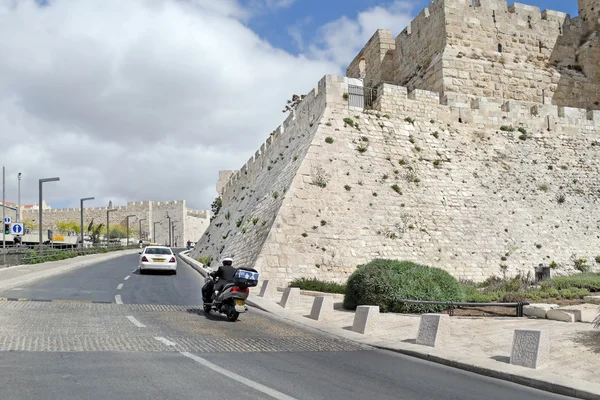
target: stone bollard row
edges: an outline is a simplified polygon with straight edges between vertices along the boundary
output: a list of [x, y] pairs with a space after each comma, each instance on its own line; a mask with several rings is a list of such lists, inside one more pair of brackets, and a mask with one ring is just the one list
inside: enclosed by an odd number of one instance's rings
[[334, 301], [332, 296], [321, 296], [314, 299], [311, 311], [309, 318], [319, 321], [324, 320], [330, 319], [333, 315], [334, 311]]

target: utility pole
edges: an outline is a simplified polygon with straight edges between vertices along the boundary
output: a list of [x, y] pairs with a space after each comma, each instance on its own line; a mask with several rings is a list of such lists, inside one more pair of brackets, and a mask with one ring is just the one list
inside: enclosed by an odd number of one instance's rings
[[141, 225], [142, 221], [146, 221], [147, 219], [143, 218], [145, 219], [140, 219], [139, 222], [139, 240], [142, 240], [142, 229]]
[[4, 221], [6, 217], [5, 191], [5, 166], [3, 166], [2, 171], [2, 193], [3, 223], [2, 228], [3, 226], [3, 265], [6, 265], [6, 233], [4, 227]]
[[129, 234], [129, 219], [130, 217], [134, 217], [136, 215], [130, 215], [126, 216], [126, 222], [127, 240], [127, 248], [129, 248], [130, 235]]
[[171, 219], [167, 211], [166, 216], [167, 220], [168, 218], [168, 244], [170, 247], [171, 243]]
[[43, 198], [42, 191], [43, 187], [43, 183], [48, 182], [60, 181], [60, 177], [55, 177], [51, 178], [47, 178], [39, 179], [39, 205], [38, 203], [39, 210], [39, 245], [40, 255], [42, 254], [43, 248], [42, 230], [43, 206], [42, 208]]
[[156, 224], [160, 223], [160, 221], [158, 222], [153, 222], [153, 234], [152, 238], [153, 242], [158, 243], [157, 241], [156, 232]]
[[115, 209], [107, 209], [107, 225], [106, 223], [107, 231], [107, 236], [106, 234], [107, 242], [107, 247], [108, 247], [110, 243], [109, 242], [110, 238], [109, 221], [109, 213], [117, 210]]
[[17, 219], [17, 223], [20, 222], [21, 214], [21, 198], [20, 194], [21, 194], [20, 188], [21, 184], [21, 175], [22, 175], [19, 171], [18, 176], [18, 204]]

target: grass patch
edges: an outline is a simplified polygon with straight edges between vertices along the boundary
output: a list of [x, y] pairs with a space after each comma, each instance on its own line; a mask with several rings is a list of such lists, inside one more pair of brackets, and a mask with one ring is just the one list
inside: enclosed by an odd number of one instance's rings
[[298, 278], [289, 283], [289, 287], [299, 288], [302, 290], [314, 291], [327, 293], [346, 294], [346, 285], [330, 281], [326, 281], [320, 280], [316, 278]]

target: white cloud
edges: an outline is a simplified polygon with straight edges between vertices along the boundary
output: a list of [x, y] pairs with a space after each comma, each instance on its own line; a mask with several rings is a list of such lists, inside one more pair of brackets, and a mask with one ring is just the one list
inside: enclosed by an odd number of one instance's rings
[[411, 14], [413, 7], [408, 1], [395, 1], [386, 7], [378, 6], [359, 12], [356, 19], [350, 19], [346, 15], [321, 27], [317, 33], [318, 40], [310, 46], [310, 54], [320, 59], [327, 59], [339, 65], [347, 66], [377, 29], [390, 29], [395, 35], [409, 25], [412, 19]]
[[[0, 141], [7, 172], [7, 201], [16, 201], [17, 172], [22, 172], [22, 203], [37, 203], [37, 179], [59, 175], [62, 181], [46, 184], [44, 191], [46, 201], [77, 207], [80, 197], [97, 197], [90, 205], [123, 204], [127, 201], [186, 199], [190, 207], [207, 209], [216, 194], [215, 185], [219, 170], [239, 168], [286, 117], [280, 111], [291, 94], [311, 90], [324, 74], [337, 72], [354, 57], [354, 48], [360, 48], [382, 21], [395, 24], [404, 20], [393, 9], [375, 8], [359, 14], [357, 22], [344, 19], [331, 23], [343, 25], [344, 31], [360, 35], [349, 47], [336, 35], [319, 44], [322, 48], [319, 53], [314, 46], [310, 58], [292, 55], [271, 46], [243, 24], [253, 15], [236, 0], [52, 0], [49, 6], [40, 8], [33, 0], [0, 0]], [[322, 30], [333, 33], [334, 25], [327, 25]], [[344, 45], [344, 51], [338, 53], [333, 47]]]

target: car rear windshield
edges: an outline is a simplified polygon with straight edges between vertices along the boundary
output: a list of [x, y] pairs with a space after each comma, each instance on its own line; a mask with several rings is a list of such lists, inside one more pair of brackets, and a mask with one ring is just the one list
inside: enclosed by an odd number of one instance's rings
[[164, 248], [146, 248], [145, 254], [163, 255], [171, 255], [172, 253], [170, 249]]

